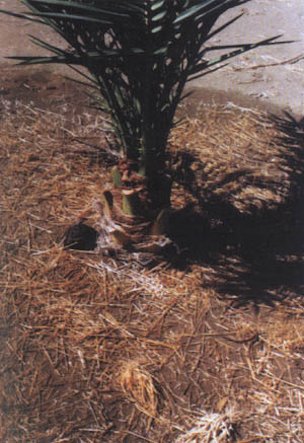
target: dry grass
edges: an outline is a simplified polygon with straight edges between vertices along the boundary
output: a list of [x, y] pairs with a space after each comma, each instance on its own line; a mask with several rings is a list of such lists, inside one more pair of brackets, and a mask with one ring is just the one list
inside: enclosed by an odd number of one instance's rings
[[282, 158], [285, 148], [276, 143], [277, 131], [268, 117], [257, 111], [243, 111], [231, 106], [222, 107], [220, 112], [219, 107], [210, 105], [205, 108], [196, 118], [189, 118], [174, 132], [173, 147], [177, 150], [181, 147], [186, 147], [199, 161], [199, 165], [194, 164], [193, 168], [200, 177], [201, 192], [211, 193], [219, 197], [224, 196], [240, 212], [251, 213], [255, 210], [269, 209], [281, 204], [288, 195], [290, 187], [291, 171], [289, 166]]
[[[10, 101], [1, 104], [7, 108], [0, 124], [1, 168], [1, 245], [3, 251], [1, 269], [1, 327], [3, 342], [1, 349], [1, 442], [154, 442], [272, 442], [302, 442], [304, 421], [303, 302], [301, 288], [290, 279], [276, 285], [266, 280], [255, 286], [255, 280], [260, 276], [246, 254], [227, 248], [193, 262], [184, 270], [160, 266], [149, 271], [131, 263], [102, 258], [97, 254], [73, 253], [62, 250], [60, 239], [65, 228], [85, 212], [91, 225], [98, 226], [98, 215], [94, 210], [94, 203], [110, 179], [107, 169], [83, 154], [84, 142], [103, 145], [105, 136], [97, 129], [104, 123], [94, 115], [80, 107], [75, 114], [64, 97], [60, 97], [51, 108], [37, 109], [37, 104], [18, 102], [12, 114]], [[201, 198], [218, 196], [242, 214], [248, 215], [284, 204], [293, 186], [292, 168], [283, 156], [283, 147], [274, 142], [278, 131], [266, 117], [249, 112], [214, 106], [201, 109], [196, 119], [189, 119], [175, 132], [171, 142], [173, 150], [180, 151], [186, 147], [196, 155], [193, 171], [203, 193], [189, 196], [194, 202]], [[263, 290], [274, 303], [266, 305], [249, 302], [241, 308], [232, 305], [222, 283], [233, 278], [241, 294], [251, 282], [252, 300], [259, 300]], [[302, 264], [299, 250], [286, 257], [280, 248], [275, 253], [287, 274], [291, 264]], [[175, 202], [182, 202], [181, 188], [176, 188]], [[251, 277], [243, 287], [244, 272]], [[236, 172], [244, 169], [250, 172], [235, 176]]]
[[209, 413], [205, 411], [193, 424], [193, 425], [189, 430], [182, 434], [177, 438], [176, 443], [189, 443], [204, 442], [208, 443], [217, 442], [219, 443], [224, 442], [235, 441], [236, 437], [235, 432], [235, 424], [238, 417], [237, 413], [233, 411], [228, 411], [225, 413]]
[[140, 412], [142, 412], [152, 418], [156, 418], [158, 405], [157, 392], [151, 375], [148, 371], [141, 367], [142, 366], [139, 362], [127, 361], [121, 367], [118, 379], [121, 388], [126, 398], [133, 402]]

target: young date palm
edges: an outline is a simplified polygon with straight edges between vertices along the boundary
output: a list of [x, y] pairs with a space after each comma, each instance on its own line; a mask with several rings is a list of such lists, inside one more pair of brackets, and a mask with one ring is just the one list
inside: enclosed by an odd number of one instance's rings
[[[262, 45], [271, 44], [278, 36], [253, 44], [214, 46], [206, 45], [209, 39], [237, 20], [239, 16], [214, 30], [217, 19], [227, 10], [250, 0], [26, 0], [22, 2], [31, 11], [21, 14], [10, 14], [49, 26], [62, 36], [68, 44], [68, 49], [59, 48], [37, 38], [31, 37], [34, 43], [51, 52], [49, 57], [15, 57], [23, 64], [46, 63], [62, 63], [67, 65], [85, 67], [90, 75], [84, 74], [103, 99], [100, 109], [109, 114], [115, 133], [120, 159], [113, 173], [114, 185], [119, 191], [122, 212], [129, 216], [140, 216], [152, 221], [165, 208], [170, 207], [171, 179], [166, 148], [169, 134], [174, 124], [174, 116], [187, 81], [217, 70], [216, 65], [241, 53]], [[209, 56], [213, 50], [229, 51], [215, 59]], [[108, 209], [113, 205], [112, 194], [105, 193]]]

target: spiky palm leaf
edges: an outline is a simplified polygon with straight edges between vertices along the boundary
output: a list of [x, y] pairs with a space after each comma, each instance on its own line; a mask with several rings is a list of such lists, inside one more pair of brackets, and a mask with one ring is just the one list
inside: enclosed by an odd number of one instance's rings
[[213, 48], [203, 46], [213, 36], [220, 32], [236, 19], [230, 21], [215, 31], [210, 31], [218, 18], [227, 9], [244, 3], [249, 0], [59, 0], [26, 0], [22, 2], [30, 9], [31, 13], [14, 15], [43, 23], [51, 27], [67, 41], [71, 49], [64, 50], [33, 37], [32, 41], [55, 55], [44, 57], [15, 57], [22, 63], [62, 63], [70, 65], [86, 67], [90, 73], [95, 86], [105, 100], [106, 104], [103, 110], [111, 114], [116, 133], [121, 143], [123, 154], [126, 158], [139, 161], [139, 170], [144, 174], [150, 175], [156, 167], [161, 169], [169, 133], [173, 125], [173, 118], [187, 80], [209, 73], [214, 65], [255, 47], [271, 43], [276, 37], [253, 44], [230, 47], [234, 50], [214, 60], [206, 60], [207, 55]]

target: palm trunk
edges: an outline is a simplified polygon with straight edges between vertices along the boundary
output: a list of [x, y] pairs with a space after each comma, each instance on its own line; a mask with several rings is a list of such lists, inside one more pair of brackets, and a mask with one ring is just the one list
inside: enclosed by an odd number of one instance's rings
[[117, 167], [113, 168], [113, 180], [114, 186], [121, 196], [121, 209], [124, 214], [130, 216], [143, 218], [147, 220], [153, 221], [163, 209], [170, 207], [170, 202], [172, 181], [169, 172], [167, 172], [165, 162], [154, 161], [150, 160], [144, 174], [137, 162], [125, 160], [121, 160]]

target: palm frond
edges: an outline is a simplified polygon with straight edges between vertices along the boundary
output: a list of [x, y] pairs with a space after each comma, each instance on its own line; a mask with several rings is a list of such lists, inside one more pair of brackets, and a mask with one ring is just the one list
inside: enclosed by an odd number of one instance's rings
[[[31, 11], [23, 14], [9, 13], [14, 16], [45, 23], [66, 39], [68, 49], [59, 48], [37, 38], [31, 37], [33, 42], [52, 54], [44, 57], [13, 57], [22, 64], [49, 63], [62, 63], [73, 66], [78, 70], [78, 66], [85, 66], [106, 103], [111, 115], [114, 129], [122, 147], [123, 154], [128, 158], [139, 161], [142, 172], [147, 173], [161, 163], [163, 159], [170, 130], [173, 126], [174, 114], [181, 99], [183, 90], [188, 80], [209, 74], [221, 68], [224, 62], [238, 55], [258, 47], [274, 44], [279, 36], [253, 43], [232, 45], [228, 42], [221, 46], [207, 46], [207, 42], [239, 19], [242, 13], [214, 30], [217, 19], [227, 10], [251, 0], [50, 0], [23, 0], [24, 5]], [[216, 58], [208, 58], [209, 53], [219, 49], [228, 51]]]

